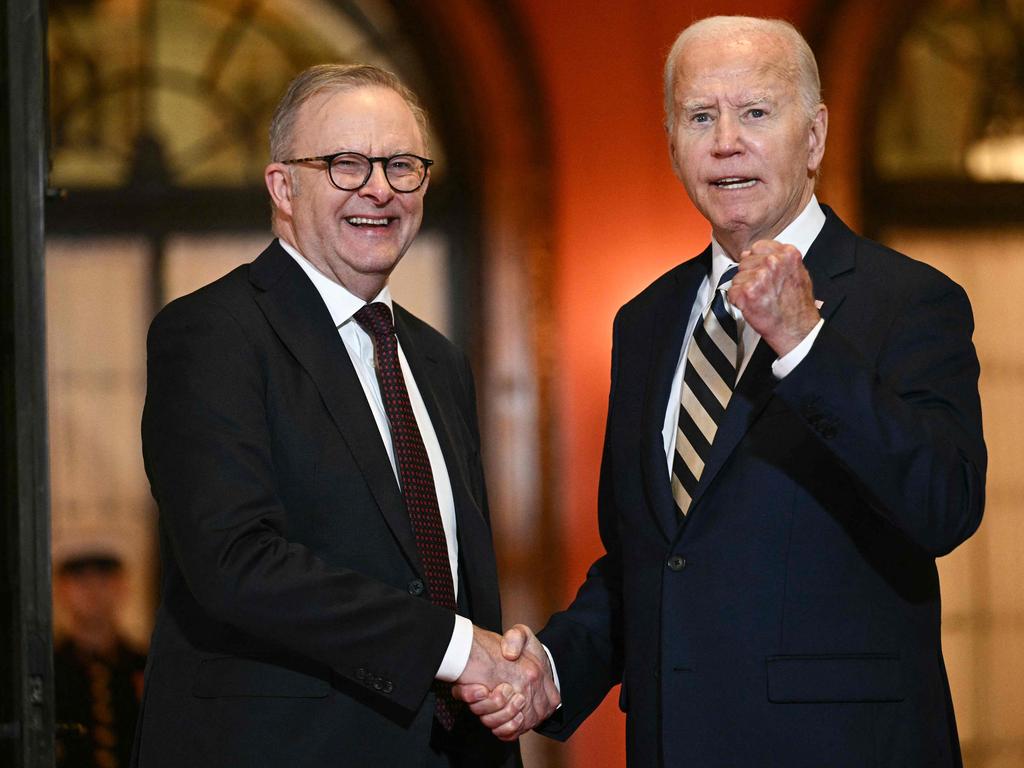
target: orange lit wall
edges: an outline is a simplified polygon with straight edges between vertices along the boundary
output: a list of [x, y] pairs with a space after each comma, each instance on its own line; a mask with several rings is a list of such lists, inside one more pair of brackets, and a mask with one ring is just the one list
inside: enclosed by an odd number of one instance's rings
[[[554, 295], [560, 330], [557, 406], [561, 486], [557, 494], [566, 562], [562, 601], [568, 603], [600, 548], [596, 522], [596, 492], [610, 369], [611, 324], [617, 308], [663, 272], [705, 247], [710, 232], [670, 170], [662, 122], [661, 70], [664, 58], [676, 34], [693, 20], [715, 14], [755, 14], [787, 18], [800, 26], [812, 4], [809, 0], [760, 0], [756, 2], [684, 2], [672, 1], [592, 2], [516, 0], [519, 16], [537, 62], [550, 121], [553, 162], [551, 182], [554, 188]], [[569, 766], [597, 768], [624, 766], [624, 723], [612, 696], [568, 742]]]

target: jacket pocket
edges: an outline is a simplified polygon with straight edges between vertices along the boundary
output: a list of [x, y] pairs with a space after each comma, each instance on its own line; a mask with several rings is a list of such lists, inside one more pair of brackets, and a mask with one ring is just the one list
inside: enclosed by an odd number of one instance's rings
[[896, 654], [837, 654], [833, 655], [780, 655], [766, 657], [768, 701], [779, 703], [816, 702], [825, 703], [848, 702], [893, 702], [904, 700], [900, 659]]
[[197, 698], [244, 697], [321, 698], [328, 696], [331, 688], [328, 680], [266, 661], [252, 658], [225, 656], [202, 660], [195, 676], [192, 692]]

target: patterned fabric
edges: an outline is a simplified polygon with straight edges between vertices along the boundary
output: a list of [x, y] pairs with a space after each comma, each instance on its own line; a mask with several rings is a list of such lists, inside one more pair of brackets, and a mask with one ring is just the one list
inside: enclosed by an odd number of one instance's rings
[[[362, 307], [353, 317], [373, 339], [377, 374], [390, 427], [400, 483], [426, 578], [431, 603], [453, 611], [457, 609], [447, 542], [440, 514], [431, 466], [411, 404], [398, 356], [398, 344], [390, 308], [385, 303], [375, 302]], [[449, 685], [436, 680], [434, 687], [437, 698], [436, 719], [448, 731], [454, 726], [457, 704], [451, 696]]]
[[727, 298], [727, 291], [738, 269], [735, 265], [722, 275], [711, 303], [694, 331], [688, 350], [684, 372], [672, 475], [672, 491], [681, 515], [685, 518], [719, 425], [735, 386], [740, 349], [740, 334], [738, 324]]

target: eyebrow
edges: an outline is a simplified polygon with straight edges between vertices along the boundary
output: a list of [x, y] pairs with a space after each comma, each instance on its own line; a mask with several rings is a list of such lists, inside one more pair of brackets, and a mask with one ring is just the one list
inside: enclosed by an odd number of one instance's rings
[[[730, 106], [741, 109], [759, 104], [772, 103], [776, 102], [771, 94], [767, 92], [758, 93], [743, 95], [740, 101], [736, 102], [728, 102]], [[680, 107], [681, 111], [689, 113], [717, 108], [717, 102], [714, 100], [692, 99], [682, 103]]]
[[681, 111], [688, 112], [699, 111], [713, 108], [715, 103], [695, 100], [688, 100], [680, 105]]
[[757, 104], [772, 103], [776, 100], [769, 91], [758, 92], [745, 94], [734, 104], [739, 108], [749, 107]]

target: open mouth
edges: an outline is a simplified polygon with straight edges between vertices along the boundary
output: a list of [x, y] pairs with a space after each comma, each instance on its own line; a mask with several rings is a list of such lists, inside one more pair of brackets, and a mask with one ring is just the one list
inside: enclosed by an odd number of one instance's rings
[[711, 182], [713, 185], [721, 189], [732, 190], [744, 189], [752, 187], [757, 183], [757, 179], [737, 177], [728, 177]]
[[358, 227], [380, 228], [388, 226], [394, 219], [393, 217], [378, 217], [356, 216], [345, 217], [345, 221], [350, 225]]

